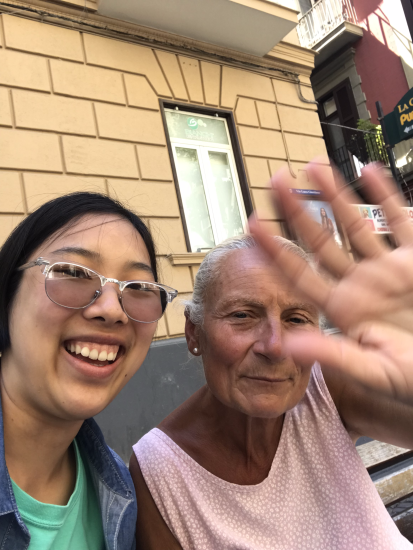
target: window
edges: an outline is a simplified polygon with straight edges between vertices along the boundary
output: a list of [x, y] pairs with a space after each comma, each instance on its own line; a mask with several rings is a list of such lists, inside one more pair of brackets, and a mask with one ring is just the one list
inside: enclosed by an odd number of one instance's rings
[[350, 80], [346, 79], [319, 100], [320, 105], [319, 114], [322, 125], [323, 133], [326, 143], [328, 154], [337, 166], [345, 178], [349, 183], [359, 178], [360, 162], [364, 156], [360, 156], [360, 149], [364, 148], [364, 140], [363, 136], [351, 130], [351, 128], [357, 128], [357, 121], [359, 117], [351, 85]]
[[323, 105], [325, 117], [328, 117], [333, 114], [337, 112], [337, 108], [334, 97], [332, 97], [324, 101]]
[[312, 7], [315, 2], [312, 0], [298, 0], [300, 11], [302, 15], [306, 14]]
[[226, 118], [222, 117], [166, 108], [165, 113], [166, 124], [170, 140], [189, 244], [190, 251], [197, 252], [206, 251], [228, 238], [245, 232], [247, 221], [247, 217]]

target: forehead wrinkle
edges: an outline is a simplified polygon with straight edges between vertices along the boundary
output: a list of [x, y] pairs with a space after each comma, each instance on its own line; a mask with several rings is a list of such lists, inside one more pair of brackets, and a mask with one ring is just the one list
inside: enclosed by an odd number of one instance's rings
[[309, 302], [304, 302], [292, 301], [286, 300], [283, 304], [284, 309], [290, 310], [295, 309], [299, 309], [304, 310], [311, 314], [317, 315], [318, 314], [318, 310], [317, 309], [314, 305]]
[[224, 308], [239, 305], [246, 305], [254, 307], [265, 307], [265, 305], [262, 301], [246, 297], [244, 298], [234, 298], [224, 299], [220, 306]]
[[[220, 304], [218, 299], [213, 308], [214, 310], [237, 306], [247, 306], [252, 307], [265, 308], [269, 305], [267, 302], [259, 300], [254, 297], [245, 296], [243, 297], [224, 298]], [[317, 308], [309, 302], [300, 301], [293, 298], [285, 298], [278, 292], [271, 296], [278, 304], [282, 310], [287, 310], [300, 309], [314, 315], [318, 314]]]

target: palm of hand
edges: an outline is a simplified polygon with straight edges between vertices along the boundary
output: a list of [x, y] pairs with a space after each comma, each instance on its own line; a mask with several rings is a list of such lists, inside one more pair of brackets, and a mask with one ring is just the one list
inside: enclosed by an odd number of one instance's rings
[[358, 264], [354, 263], [348, 270], [346, 274], [330, 288], [323, 307], [328, 318], [345, 333], [361, 323], [369, 321], [382, 321], [413, 333], [413, 248], [402, 247], [390, 252], [385, 253], [377, 258], [364, 259]]
[[401, 209], [403, 202], [383, 175], [376, 167], [365, 170], [363, 174], [372, 202], [383, 205], [395, 237], [401, 246], [393, 251], [373, 234], [352, 205], [358, 201], [346, 190], [337, 191], [331, 180], [320, 167], [310, 164], [309, 173], [318, 184], [342, 221], [353, 249], [361, 259], [357, 264], [344, 251], [339, 249], [330, 235], [308, 216], [297, 199], [289, 193], [288, 176], [284, 173], [275, 177], [274, 187], [278, 194], [278, 200], [297, 231], [318, 259], [327, 277], [315, 272], [305, 261], [279, 245], [256, 223], [252, 222], [251, 229], [256, 239], [295, 290], [316, 305], [345, 335], [340, 338], [327, 337], [319, 333], [295, 334], [286, 339], [284, 346], [286, 352], [291, 354], [295, 361], [306, 363], [318, 360], [322, 365], [338, 370], [364, 386], [413, 404], [413, 226]]

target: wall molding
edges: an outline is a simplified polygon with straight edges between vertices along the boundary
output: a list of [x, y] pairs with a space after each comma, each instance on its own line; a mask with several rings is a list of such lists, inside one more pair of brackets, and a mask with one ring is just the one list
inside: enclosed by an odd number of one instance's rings
[[224, 65], [235, 66], [254, 72], [262, 73], [278, 78], [296, 82], [300, 75], [309, 76], [313, 68], [315, 52], [284, 42], [277, 45], [267, 56], [259, 57], [173, 34], [163, 31], [105, 17], [95, 13], [95, 2], [86, 0], [86, 4], [77, 0], [70, 0], [70, 4], [65, 2], [54, 3], [41, 0], [32, 0], [28, 3], [17, 0], [0, 0], [0, 13], [7, 13], [71, 29], [147, 46], [152, 46], [156, 48], [177, 51], [202, 59], [217, 62]]
[[207, 253], [183, 253], [181, 254], [171, 254], [167, 256], [172, 265], [177, 266], [177, 265], [182, 266], [196, 266], [201, 264], [205, 257]]

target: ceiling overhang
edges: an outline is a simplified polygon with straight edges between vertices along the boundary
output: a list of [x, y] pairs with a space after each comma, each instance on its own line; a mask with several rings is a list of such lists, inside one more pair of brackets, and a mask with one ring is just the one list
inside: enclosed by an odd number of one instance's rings
[[126, 21], [238, 51], [262, 57], [284, 38], [298, 24], [298, 12], [296, 8], [296, 0], [281, 0], [277, 2], [270, 0], [100, 0], [98, 6], [98, 14], [120, 20]]
[[344, 48], [349, 46], [359, 40], [363, 35], [363, 28], [355, 24], [348, 21], [342, 23], [332, 31], [319, 42], [313, 48], [318, 54], [315, 59], [315, 66], [318, 67], [325, 61]]

